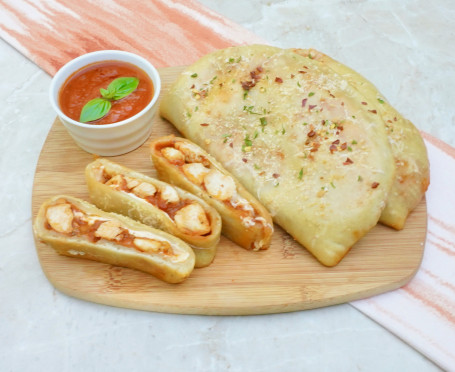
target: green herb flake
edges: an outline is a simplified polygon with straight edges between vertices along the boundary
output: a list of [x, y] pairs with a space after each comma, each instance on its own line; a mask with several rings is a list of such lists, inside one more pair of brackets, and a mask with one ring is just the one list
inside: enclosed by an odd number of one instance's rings
[[377, 99], [380, 104], [384, 104], [385, 102], [383, 99], [379, 98]]
[[224, 138], [223, 143], [226, 143], [229, 137], [231, 137], [231, 134], [223, 134], [222, 137]]
[[244, 101], [246, 99], [248, 95], [248, 91], [245, 90], [243, 96]]
[[348, 151], [352, 152], [352, 148], [349, 146], [347, 147]]
[[245, 146], [252, 146], [252, 142], [251, 139], [250, 140], [248, 133], [245, 137], [244, 142]]
[[351, 142], [353, 145], [357, 144], [357, 142], [358, 141], [354, 140]]
[[193, 75], [189, 75], [193, 78], [199, 77], [198, 76], [198, 74], [196, 73], [191, 74]]
[[265, 117], [261, 117], [260, 120], [260, 124], [262, 128], [262, 132], [264, 132], [264, 129], [267, 124], [267, 118]]
[[331, 187], [335, 189], [336, 187], [333, 182], [330, 182], [330, 185], [333, 186]]
[[303, 168], [301, 168], [298, 174], [298, 179], [301, 180], [303, 176]]
[[363, 179], [359, 174], [357, 181], [359, 182], [363, 181]]
[[315, 93], [314, 92], [310, 92], [308, 95], [308, 97], [311, 97], [315, 95]]

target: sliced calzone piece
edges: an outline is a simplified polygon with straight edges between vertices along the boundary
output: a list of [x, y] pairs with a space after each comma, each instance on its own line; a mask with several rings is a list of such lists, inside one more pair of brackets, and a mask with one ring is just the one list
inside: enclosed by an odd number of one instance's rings
[[364, 105], [364, 110], [374, 110], [382, 117], [385, 123], [389, 141], [396, 166], [396, 176], [387, 200], [386, 206], [381, 215], [379, 221], [398, 230], [403, 230], [408, 214], [416, 207], [423, 197], [430, 183], [430, 177], [429, 162], [424, 141], [416, 127], [387, 102], [384, 97], [373, 84], [357, 72], [326, 55], [313, 49], [294, 49], [296, 53], [309, 57], [329, 67], [365, 96], [368, 101], [368, 105]]
[[227, 237], [242, 247], [249, 250], [263, 250], [268, 249], [273, 231], [273, 222], [267, 210], [228, 172], [212, 157], [191, 141], [173, 136], [168, 136], [151, 141], [151, 157], [160, 178], [187, 190], [203, 199], [218, 211], [222, 219], [222, 233]]
[[184, 190], [140, 173], [105, 159], [99, 159], [87, 165], [85, 175], [91, 200], [98, 207], [106, 211], [119, 213], [132, 218], [152, 227], [165, 231], [183, 240], [192, 247], [196, 256], [196, 267], [204, 267], [209, 265], [215, 257], [221, 231], [221, 219], [217, 211], [201, 199], [194, 195]]
[[310, 58], [299, 55], [292, 51], [257, 45], [230, 47], [206, 55], [183, 72], [162, 99], [159, 113], [177, 128], [182, 135], [197, 144], [224, 166], [237, 180], [267, 208], [274, 220], [326, 266], [336, 265], [359, 239], [377, 224], [386, 203], [395, 175], [395, 164], [388, 140], [384, 121], [377, 112], [365, 110], [367, 99], [341, 76], [326, 66]]
[[186, 279], [193, 270], [195, 262], [194, 254], [191, 248], [181, 240], [169, 234], [142, 224], [127, 217], [100, 210], [88, 202], [72, 197], [64, 195], [60, 195], [52, 198], [43, 203], [34, 222], [34, 231], [36, 238], [48, 244], [60, 254], [72, 257], [84, 258], [109, 264], [139, 270], [150, 274], [168, 283], [179, 283]]

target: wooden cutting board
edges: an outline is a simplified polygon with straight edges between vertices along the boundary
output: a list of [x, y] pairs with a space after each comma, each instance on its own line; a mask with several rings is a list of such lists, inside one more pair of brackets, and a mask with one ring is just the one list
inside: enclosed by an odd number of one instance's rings
[[[420, 204], [408, 219], [405, 229], [399, 232], [379, 224], [356, 244], [338, 266], [331, 268], [324, 267], [286, 233], [277, 226], [269, 250], [260, 252], [247, 251], [222, 237], [215, 260], [209, 267], [195, 270], [185, 282], [175, 285], [164, 283], [149, 275], [133, 270], [81, 259], [57, 255], [52, 248], [39, 241], [35, 241], [38, 255], [42, 268], [50, 282], [61, 292], [81, 299], [114, 306], [152, 311], [188, 314], [236, 315], [287, 312], [333, 305], [367, 297], [398, 288], [404, 285], [413, 277], [421, 262], [425, 241], [427, 216], [425, 199]], [[32, 204], [33, 217], [37, 214], [39, 207], [44, 200], [57, 194], [66, 194], [89, 200], [83, 172], [86, 165], [93, 160], [94, 156], [81, 150], [73, 141], [57, 118], [50, 131], [39, 158], [34, 181]], [[170, 124], [157, 116], [154, 120], [151, 137], [138, 149], [130, 153], [110, 159], [150, 176], [156, 175], [149, 157], [149, 139], [172, 133], [178, 134]], [[182, 70], [182, 66], [160, 69], [164, 93]]]

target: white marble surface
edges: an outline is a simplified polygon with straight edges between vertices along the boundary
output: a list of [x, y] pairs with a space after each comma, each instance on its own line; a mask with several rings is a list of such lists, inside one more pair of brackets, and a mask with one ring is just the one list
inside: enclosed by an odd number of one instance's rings
[[[0, 175], [0, 207], [4, 214], [0, 228], [0, 371], [146, 371], [150, 370], [215, 371], [439, 371], [437, 366], [377, 324], [347, 304], [297, 313], [242, 317], [186, 316], [144, 312], [104, 306], [71, 298], [55, 290], [42, 273], [35, 251], [31, 228], [31, 191], [34, 171], [40, 150], [55, 116], [48, 102], [50, 77], [4, 42], [0, 40]], [[274, 45], [286, 47], [315, 47], [355, 68], [375, 83], [390, 101], [420, 128], [455, 146], [454, 84], [455, 80], [455, 4], [452, 0], [422, 1], [316, 1], [268, 1], [254, 0], [237, 2], [202, 0], [205, 5], [243, 25]]]

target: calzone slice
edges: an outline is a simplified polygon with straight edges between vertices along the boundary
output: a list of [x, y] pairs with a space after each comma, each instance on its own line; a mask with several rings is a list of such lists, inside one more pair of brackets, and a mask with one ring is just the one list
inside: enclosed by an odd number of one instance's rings
[[87, 165], [85, 173], [88, 188], [91, 200], [96, 206], [106, 211], [119, 213], [132, 218], [152, 227], [165, 231], [183, 240], [193, 248], [196, 258], [195, 267], [204, 267], [210, 264], [215, 256], [221, 232], [221, 219], [217, 211], [201, 199], [184, 190], [140, 173], [109, 160], [101, 158]]
[[222, 219], [222, 233], [227, 237], [242, 247], [249, 250], [264, 250], [269, 247], [273, 229], [272, 218], [266, 209], [230, 174], [214, 159], [198, 146], [186, 139], [173, 136], [168, 136], [156, 139], [151, 142], [151, 157], [158, 174], [160, 178], [187, 190], [203, 199], [218, 211]]
[[228, 170], [271, 212], [273, 219], [314, 255], [323, 265], [335, 266], [357, 241], [376, 225], [383, 210], [395, 176], [395, 165], [383, 120], [377, 112], [365, 110], [366, 98], [337, 73], [318, 62], [290, 51], [261, 45], [252, 45], [227, 48], [205, 56], [184, 71], [163, 98], [160, 108], [161, 115], [172, 123], [183, 135], [203, 148]]
[[388, 103], [384, 97], [372, 83], [355, 71], [326, 55], [313, 49], [294, 49], [296, 53], [307, 56], [327, 66], [337, 73], [356, 89], [364, 95], [368, 101], [368, 105], [365, 105], [365, 110], [376, 110], [384, 120], [389, 141], [396, 166], [396, 176], [387, 201], [386, 206], [381, 215], [380, 222], [399, 230], [403, 229], [408, 215], [418, 204], [422, 199], [429, 185], [430, 179], [429, 162], [424, 142], [417, 128]]
[[48, 244], [60, 254], [72, 257], [87, 259], [138, 270], [151, 274], [167, 283], [179, 283], [186, 279], [193, 271], [195, 260], [194, 254], [190, 247], [181, 240], [169, 234], [142, 224], [127, 217], [103, 211], [83, 200], [64, 195], [59, 195], [49, 199], [41, 205], [34, 223], [34, 231], [36, 238]]

